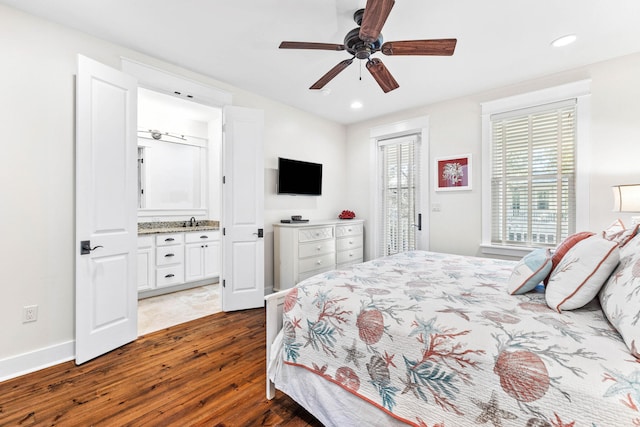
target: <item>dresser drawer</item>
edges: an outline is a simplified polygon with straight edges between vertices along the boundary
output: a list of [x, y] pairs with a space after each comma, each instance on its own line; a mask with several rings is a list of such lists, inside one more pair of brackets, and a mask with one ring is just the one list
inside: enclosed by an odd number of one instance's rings
[[174, 264], [182, 264], [184, 260], [184, 246], [167, 246], [165, 247], [160, 247], [156, 248], [156, 265], [159, 266]]
[[352, 262], [361, 262], [363, 258], [363, 247], [355, 248], [355, 249], [338, 252], [337, 257], [337, 263], [340, 264]]
[[216, 230], [205, 230], [207, 231], [193, 232], [189, 232], [185, 233], [185, 243], [196, 243], [209, 241], [220, 240], [220, 232]]
[[305, 243], [300, 243], [298, 250], [298, 254], [299, 258], [304, 258], [308, 257], [321, 255], [335, 252], [333, 240], [326, 240], [322, 241], [313, 242]]
[[321, 240], [333, 238], [333, 226], [328, 226], [326, 227], [319, 227], [315, 228], [303, 229], [299, 230], [299, 242], [304, 242]]
[[360, 224], [338, 225], [336, 227], [336, 236], [337, 238], [346, 236], [363, 235], [363, 223], [358, 223]]
[[169, 286], [184, 283], [184, 267], [181, 265], [172, 266], [157, 268], [156, 273], [156, 286], [158, 287]]
[[335, 253], [331, 253], [329, 254], [323, 255], [310, 258], [304, 259], [299, 260], [299, 273], [302, 273], [329, 267], [334, 268], [335, 264]]
[[341, 238], [336, 240], [336, 250], [339, 251], [347, 250], [362, 247], [362, 236], [357, 236], [355, 237], [349, 237]]
[[334, 266], [329, 266], [331, 267], [327, 267], [309, 272], [301, 273], [298, 276], [298, 278], [297, 283], [310, 277], [326, 272], [334, 270]]
[[156, 236], [156, 246], [163, 246], [180, 244], [184, 242], [184, 233], [172, 233], [170, 234], [161, 234]]

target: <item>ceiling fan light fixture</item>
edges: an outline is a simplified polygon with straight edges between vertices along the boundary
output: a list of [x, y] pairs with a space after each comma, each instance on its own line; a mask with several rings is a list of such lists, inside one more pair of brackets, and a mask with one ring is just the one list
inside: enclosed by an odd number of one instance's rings
[[573, 43], [577, 40], [577, 36], [574, 34], [569, 34], [560, 37], [552, 41], [551, 44], [554, 47], [563, 47], [569, 45]]
[[[308, 89], [321, 91], [328, 83], [357, 59], [366, 62], [366, 67], [385, 94], [396, 89], [400, 86], [380, 59], [371, 57], [378, 52], [390, 56], [397, 55], [422, 55], [449, 56], [453, 55], [457, 41], [455, 38], [445, 39], [411, 40], [388, 42], [384, 42], [381, 31], [396, 0], [367, 0], [365, 9], [360, 9], [355, 12], [353, 17], [358, 26], [347, 33], [342, 44], [328, 43], [285, 41], [281, 42], [279, 49], [310, 49], [336, 51], [345, 51], [350, 54], [351, 58], [341, 61], [326, 73]], [[361, 108], [362, 105], [357, 106], [351, 105], [353, 109]]]

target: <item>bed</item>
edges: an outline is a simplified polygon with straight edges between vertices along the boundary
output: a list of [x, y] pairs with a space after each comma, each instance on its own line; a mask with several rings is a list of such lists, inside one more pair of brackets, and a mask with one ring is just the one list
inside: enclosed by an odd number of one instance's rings
[[[605, 240], [595, 236], [574, 245], [554, 269], [547, 290], [539, 285], [518, 295], [511, 295], [514, 272], [523, 262], [414, 251], [387, 257], [309, 278], [291, 289], [267, 296], [267, 397], [272, 398], [276, 387], [293, 398], [327, 426], [382, 426], [401, 425], [450, 427], [476, 425], [544, 427], [589, 426], [640, 426], [640, 370], [634, 343], [640, 307], [640, 237], [627, 241], [623, 248], [614, 243], [608, 253], [613, 265], [608, 271], [584, 273], [589, 281], [599, 274], [601, 282], [579, 309], [549, 308], [550, 289], [578, 279], [561, 275], [589, 258], [573, 251], [589, 240]], [[586, 287], [584, 280], [571, 297]], [[590, 261], [598, 270], [604, 262]]]

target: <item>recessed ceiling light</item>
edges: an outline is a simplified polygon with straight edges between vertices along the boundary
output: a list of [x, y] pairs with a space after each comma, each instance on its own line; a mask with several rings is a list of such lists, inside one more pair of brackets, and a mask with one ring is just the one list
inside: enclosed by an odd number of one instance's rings
[[326, 96], [330, 94], [331, 93], [331, 89], [329, 88], [325, 88], [321, 90], [322, 95]]
[[353, 109], [359, 109], [363, 107], [363, 106], [362, 102], [358, 101], [353, 101], [350, 106]]
[[575, 34], [569, 34], [558, 38], [551, 42], [551, 45], [555, 47], [561, 47], [566, 46], [576, 41], [577, 37]]

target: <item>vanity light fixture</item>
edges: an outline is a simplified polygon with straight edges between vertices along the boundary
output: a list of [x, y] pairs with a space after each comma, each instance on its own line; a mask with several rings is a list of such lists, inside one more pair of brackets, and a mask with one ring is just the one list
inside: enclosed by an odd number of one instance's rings
[[158, 130], [154, 130], [151, 129], [147, 130], [138, 130], [138, 133], [146, 133], [150, 135], [154, 140], [161, 140], [163, 136], [179, 139], [185, 141], [188, 139], [184, 137], [184, 135], [173, 134], [168, 132], [161, 132]]
[[561, 47], [566, 46], [573, 43], [577, 40], [577, 36], [574, 34], [569, 34], [560, 37], [552, 41], [551, 44], [554, 47]]

